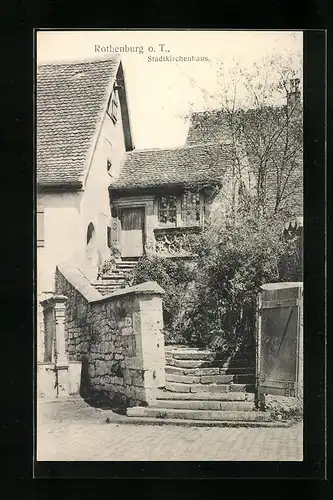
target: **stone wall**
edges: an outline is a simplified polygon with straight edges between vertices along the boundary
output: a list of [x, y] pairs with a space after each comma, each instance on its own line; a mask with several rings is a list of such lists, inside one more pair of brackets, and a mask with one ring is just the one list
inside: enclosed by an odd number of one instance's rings
[[88, 399], [110, 400], [121, 405], [144, 404], [153, 399], [155, 390], [165, 385], [165, 369], [162, 306], [162, 289], [153, 282], [119, 290], [108, 296], [102, 296], [80, 272], [67, 269], [63, 266], [56, 271], [56, 293], [67, 296], [65, 324], [65, 343], [69, 361], [82, 361], [81, 392], [82, 396]]

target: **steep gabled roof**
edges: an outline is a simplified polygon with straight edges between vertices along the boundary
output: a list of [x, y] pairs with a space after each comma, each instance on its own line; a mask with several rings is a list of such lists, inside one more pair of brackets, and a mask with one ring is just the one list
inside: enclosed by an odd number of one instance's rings
[[141, 188], [172, 186], [180, 186], [184, 187], [188, 186], [199, 185], [219, 184], [223, 181], [223, 177], [228, 167], [232, 165], [234, 156], [232, 145], [228, 144], [224, 145], [214, 144], [198, 144], [191, 146], [184, 146], [168, 149], [158, 149], [136, 150], [127, 153], [118, 179], [111, 184], [110, 189], [114, 191], [127, 190]]
[[61, 185], [68, 186], [83, 183], [90, 150], [96, 138], [95, 133], [107, 106], [107, 100], [121, 63], [116, 56], [108, 59], [88, 62], [39, 65], [37, 72], [37, 182], [39, 186], [46, 186]]

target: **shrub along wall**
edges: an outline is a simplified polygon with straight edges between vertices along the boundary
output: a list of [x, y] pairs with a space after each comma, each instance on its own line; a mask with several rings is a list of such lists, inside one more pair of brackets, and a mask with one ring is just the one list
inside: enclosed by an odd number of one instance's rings
[[67, 296], [65, 327], [66, 349], [69, 359], [82, 361], [81, 395], [85, 398], [100, 401], [111, 401], [115, 405], [129, 405], [147, 403], [153, 396], [154, 388], [165, 385], [164, 364], [164, 342], [162, 332], [163, 324], [161, 295], [164, 291], [154, 282], [124, 289], [104, 297], [92, 287], [87, 279], [77, 270], [62, 267], [56, 272], [56, 292]]

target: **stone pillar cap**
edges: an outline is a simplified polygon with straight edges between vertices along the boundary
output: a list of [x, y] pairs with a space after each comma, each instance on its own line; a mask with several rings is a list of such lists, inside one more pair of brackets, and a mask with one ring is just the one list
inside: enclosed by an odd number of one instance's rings
[[277, 283], [270, 283], [261, 285], [260, 288], [263, 290], [278, 290], [290, 288], [296, 288], [303, 287], [303, 282], [281, 282]]
[[53, 296], [43, 300], [39, 303], [43, 306], [54, 305], [58, 303], [64, 303], [67, 301], [67, 297], [63, 295], [53, 295]]

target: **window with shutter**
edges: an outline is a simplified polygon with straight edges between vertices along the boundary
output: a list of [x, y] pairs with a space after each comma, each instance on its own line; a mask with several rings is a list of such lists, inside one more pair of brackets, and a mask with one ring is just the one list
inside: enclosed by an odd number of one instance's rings
[[37, 211], [37, 238], [37, 247], [44, 247], [44, 209], [38, 206]]

